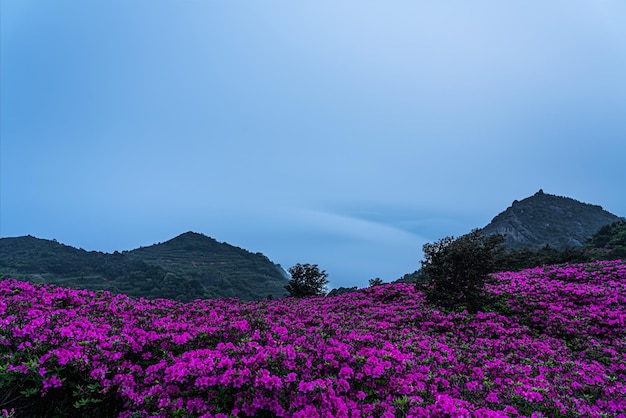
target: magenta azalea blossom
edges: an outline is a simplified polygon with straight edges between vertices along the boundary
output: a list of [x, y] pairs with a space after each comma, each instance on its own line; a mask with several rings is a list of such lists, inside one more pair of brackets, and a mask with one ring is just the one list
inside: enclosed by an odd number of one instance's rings
[[200, 300], [187, 304], [168, 300], [137, 300], [104, 292], [97, 293], [9, 280], [0, 282], [0, 409], [19, 411], [35, 403], [41, 416], [47, 408], [66, 409], [73, 414], [133, 417], [371, 417], [626, 417], [626, 262], [611, 261], [572, 265], [552, 266], [495, 274], [487, 291], [500, 300], [497, 309], [472, 315], [465, 312], [448, 313], [426, 303], [424, 295], [407, 283], [378, 286], [332, 298], [285, 299], [244, 303], [237, 300]]

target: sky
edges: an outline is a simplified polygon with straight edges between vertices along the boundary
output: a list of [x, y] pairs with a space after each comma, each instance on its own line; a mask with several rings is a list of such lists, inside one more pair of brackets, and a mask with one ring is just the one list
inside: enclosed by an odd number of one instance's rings
[[483, 227], [513, 203], [539, 191], [596, 204], [619, 216], [626, 216], [626, 4], [621, 0], [490, 1], [242, 0], [0, 0], [0, 237], [32, 235], [85, 249], [108, 252], [128, 250], [168, 240], [190, 230], [254, 252], [261, 252], [286, 269], [298, 263], [317, 264], [329, 274], [330, 287], [367, 286], [369, 278], [392, 281], [419, 268], [423, 244]]

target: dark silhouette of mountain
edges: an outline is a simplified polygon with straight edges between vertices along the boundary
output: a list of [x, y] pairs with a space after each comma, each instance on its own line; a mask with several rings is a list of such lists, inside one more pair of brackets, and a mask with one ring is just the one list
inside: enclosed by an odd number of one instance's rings
[[623, 219], [605, 210], [600, 206], [580, 202], [571, 198], [547, 194], [540, 190], [535, 194], [520, 201], [514, 201], [511, 206], [497, 216], [486, 226], [481, 230], [486, 234], [501, 234], [506, 238], [506, 247], [513, 250], [526, 249], [539, 249], [548, 246], [557, 250], [580, 247], [604, 226]]
[[197, 233], [187, 232], [167, 242], [124, 252], [106, 253], [79, 249], [50, 240], [40, 239], [30, 236], [0, 239], [0, 276], [91, 290], [106, 290], [116, 293], [124, 293], [134, 297], [157, 298], [161, 297], [186, 301], [203, 298], [222, 298], [235, 297], [244, 300], [264, 299], [270, 295], [280, 297], [286, 294], [284, 287], [288, 283], [287, 275], [281, 267], [273, 263], [261, 253], [253, 253]]

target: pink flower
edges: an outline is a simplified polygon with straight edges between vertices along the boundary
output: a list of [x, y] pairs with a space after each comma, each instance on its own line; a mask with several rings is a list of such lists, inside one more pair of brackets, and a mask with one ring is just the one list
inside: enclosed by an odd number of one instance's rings
[[45, 390], [49, 388], [57, 388], [62, 386], [62, 380], [57, 377], [57, 376], [53, 375], [48, 378], [47, 378], [42, 381], [44, 391]]
[[512, 415], [519, 415], [519, 413], [514, 407], [507, 405], [503, 411], [505, 413]]
[[489, 393], [485, 399], [487, 402], [494, 403], [498, 403], [499, 401], [498, 395], [497, 392], [493, 391]]
[[352, 376], [354, 375], [354, 370], [348, 366], [343, 366], [340, 370], [338, 376], [339, 378], [344, 379], [348, 379]]
[[471, 391], [477, 391], [482, 387], [482, 383], [478, 381], [471, 381], [467, 383], [466, 384], [466, 388]]

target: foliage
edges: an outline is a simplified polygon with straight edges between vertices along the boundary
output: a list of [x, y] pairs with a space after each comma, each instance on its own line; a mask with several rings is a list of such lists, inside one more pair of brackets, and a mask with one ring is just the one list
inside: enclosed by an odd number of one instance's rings
[[99, 416], [127, 418], [204, 417], [345, 417], [364, 416], [387, 417], [620, 417], [626, 409], [626, 262], [615, 261], [555, 266], [496, 274], [485, 290], [499, 297], [504, 312], [444, 312], [427, 303], [423, 294], [407, 283], [376, 286], [333, 298], [288, 298], [250, 302], [223, 300], [199, 300], [189, 303], [166, 300], [131, 299], [106, 292], [96, 293], [9, 280], [0, 282], [0, 412], [0, 416], [30, 417]]
[[494, 259], [503, 249], [504, 238], [499, 235], [493, 235], [485, 236], [480, 230], [476, 229], [471, 232], [458, 238], [446, 237], [433, 243], [428, 243], [423, 246], [424, 256], [422, 263], [422, 271], [428, 279], [428, 283], [422, 286], [429, 301], [447, 309], [452, 309], [463, 307], [472, 312], [478, 311], [485, 304], [484, 289], [489, 273], [493, 271]]
[[560, 264], [568, 262], [581, 262], [590, 261], [587, 255], [582, 248], [568, 248], [561, 250], [547, 245], [539, 249], [525, 248], [503, 252], [497, 255], [494, 262], [493, 272], [502, 271], [518, 271], [524, 269], [543, 265]]
[[326, 296], [329, 297], [333, 297], [338, 296], [343, 294], [356, 292], [360, 289], [356, 286], [352, 286], [354, 287], [341, 287], [332, 289]]
[[605, 260], [626, 259], [626, 220], [621, 220], [601, 227], [582, 247], [570, 247], [560, 250], [547, 244], [539, 249], [525, 248], [503, 252], [496, 257], [493, 271], [517, 271], [537, 266], [556, 264], [592, 262], [599, 260]]
[[381, 279], [377, 277], [378, 278], [370, 279], [369, 282], [369, 287], [378, 286], [385, 284], [385, 282]]
[[608, 260], [613, 259], [626, 259], [626, 220], [621, 220], [604, 226], [589, 240], [583, 248], [589, 254], [596, 259]]
[[324, 270], [320, 270], [317, 264], [301, 264], [299, 263], [287, 269], [291, 276], [291, 278], [285, 288], [289, 293], [290, 296], [301, 298], [310, 296], [323, 295], [326, 293], [326, 287], [328, 283], [328, 275]]
[[394, 283], [414, 283], [423, 282], [427, 280], [427, 279], [423, 273], [421, 268], [411, 273], [404, 274], [404, 275], [400, 278], [394, 281]]

